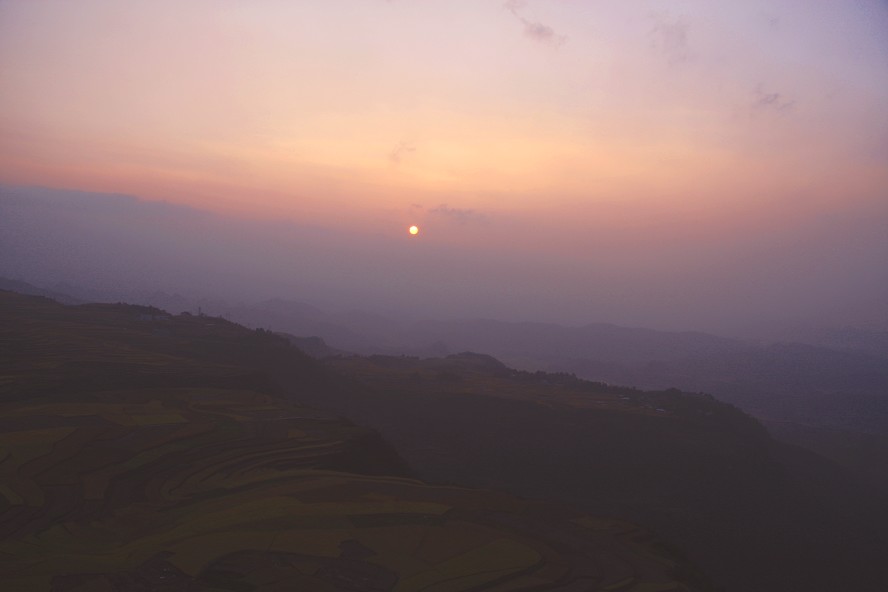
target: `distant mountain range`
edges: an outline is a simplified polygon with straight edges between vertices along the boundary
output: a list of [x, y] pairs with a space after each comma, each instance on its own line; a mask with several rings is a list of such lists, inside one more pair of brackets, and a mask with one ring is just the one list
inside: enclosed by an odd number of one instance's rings
[[44, 289], [36, 287], [26, 282], [0, 277], [0, 290], [12, 291], [22, 294], [47, 297], [63, 304], [80, 304], [86, 302], [65, 292]]
[[[888, 333], [850, 329], [819, 332], [820, 343], [755, 343], [696, 332], [669, 332], [602, 324], [572, 327], [543, 323], [519, 323], [480, 319], [455, 321], [403, 320], [367, 312], [329, 313], [314, 305], [279, 298], [255, 304], [233, 304], [157, 292], [130, 300], [172, 311], [215, 314], [248, 326], [280, 332], [311, 355], [319, 358], [350, 353], [437, 357], [463, 351], [486, 352], [519, 370], [565, 372], [590, 380], [653, 389], [677, 388], [685, 391], [709, 393], [758, 417], [777, 435], [825, 454], [859, 471], [860, 463], [847, 463], [849, 447], [865, 458], [888, 458], [888, 357], [882, 355], [881, 343], [888, 342]], [[21, 292], [51, 296], [63, 302], [75, 302], [91, 295], [66, 286], [48, 290], [6, 280], [6, 285]], [[888, 466], [878, 463], [864, 472], [888, 487]], [[59, 292], [63, 289], [74, 290], [74, 297]]]
[[437, 356], [464, 351], [484, 352], [520, 369], [571, 373], [590, 380], [658, 389], [674, 387], [684, 390], [710, 393], [761, 418], [875, 433], [888, 433], [888, 359], [870, 351], [797, 343], [758, 344], [696, 332], [668, 332], [601, 324], [572, 327], [541, 323], [518, 323], [479, 319], [456, 321], [401, 321], [370, 313], [327, 313], [303, 303], [274, 300], [250, 306], [226, 307], [222, 312], [228, 318], [252, 326], [270, 328], [298, 336], [320, 337], [333, 350], [370, 354]]
[[[878, 401], [888, 399], [888, 332], [850, 328], [809, 331], [805, 342], [763, 344], [697, 332], [670, 332], [600, 323], [576, 326], [529, 322], [508, 322], [486, 319], [442, 320], [404, 320], [365, 311], [329, 312], [311, 304], [278, 298], [251, 304], [233, 304], [208, 298], [196, 299], [158, 291], [150, 294], [101, 294], [67, 285], [44, 289], [19, 281], [0, 278], [0, 288], [47, 296], [64, 303], [91, 301], [126, 301], [155, 306], [174, 313], [185, 311], [218, 315], [254, 328], [264, 328], [300, 338], [320, 338], [325, 345], [316, 352], [437, 356], [468, 350], [488, 353], [519, 369], [570, 372], [584, 378], [647, 388], [678, 388], [711, 393], [763, 418], [872, 431], [888, 430], [888, 411]], [[840, 411], [830, 402], [841, 399], [855, 402]], [[790, 406], [780, 402], [788, 398], [794, 401]]]
[[[327, 312], [311, 304], [278, 298], [255, 304], [236, 304], [157, 292], [132, 298], [120, 296], [109, 298], [151, 305], [173, 312], [191, 311], [219, 315], [247, 326], [285, 333], [295, 338], [320, 338], [301, 343], [316, 356], [344, 353], [438, 356], [464, 351], [484, 352], [520, 369], [573, 373], [585, 379], [657, 389], [670, 388], [710, 393], [763, 419], [872, 433], [888, 433], [888, 332], [847, 329], [820, 332], [818, 343], [755, 343], [696, 332], [670, 332], [597, 323], [575, 327], [544, 323], [499, 321], [486, 319], [450, 321], [396, 319], [364, 311]], [[70, 295], [4, 279], [0, 286], [26, 293], [44, 295], [69, 303], [92, 299], [90, 293]]]

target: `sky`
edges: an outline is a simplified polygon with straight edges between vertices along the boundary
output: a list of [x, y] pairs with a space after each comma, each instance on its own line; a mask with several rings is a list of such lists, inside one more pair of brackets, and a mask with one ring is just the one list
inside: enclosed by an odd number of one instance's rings
[[[872, 0], [749, 1], [485, 0], [166, 1], [162, 0], [0, 0], [0, 180], [7, 196], [27, 187], [51, 188], [69, 202], [86, 193], [170, 204], [169, 212], [207, 212], [225, 221], [212, 239], [286, 257], [296, 243], [315, 256], [304, 268], [239, 257], [244, 273], [256, 265], [279, 277], [264, 290], [295, 298], [304, 292], [348, 306], [410, 308], [418, 314], [495, 316], [577, 323], [604, 321], [669, 328], [724, 330], [777, 320], [859, 324], [888, 323], [888, 2]], [[53, 270], [51, 249], [39, 257], [21, 242], [17, 262], [0, 255], [0, 271], [29, 278], [28, 267]], [[162, 272], [154, 280], [165, 289], [197, 289]], [[17, 233], [23, 241], [48, 225]], [[302, 273], [301, 280], [282, 281], [280, 275]], [[412, 223], [421, 227], [416, 238], [406, 233]]]

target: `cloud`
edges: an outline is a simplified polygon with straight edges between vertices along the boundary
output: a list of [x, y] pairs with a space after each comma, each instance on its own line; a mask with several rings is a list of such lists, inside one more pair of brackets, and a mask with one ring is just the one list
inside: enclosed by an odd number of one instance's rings
[[416, 147], [411, 143], [403, 141], [389, 153], [389, 159], [395, 163], [400, 163], [405, 156], [416, 151]]
[[770, 93], [763, 91], [760, 84], [754, 92], [753, 97], [752, 108], [757, 111], [770, 110], [780, 113], [785, 113], [791, 111], [795, 106], [795, 101], [787, 99], [780, 93], [774, 92]]
[[504, 8], [508, 10], [517, 19], [524, 25], [524, 34], [531, 39], [540, 43], [557, 47], [563, 45], [567, 40], [567, 36], [558, 34], [550, 27], [538, 21], [532, 21], [522, 16], [519, 11], [523, 10], [527, 3], [523, 0], [507, 0], [504, 4]]
[[460, 224], [465, 224], [469, 222], [482, 222], [487, 220], [487, 216], [474, 210], [470, 209], [451, 208], [446, 204], [442, 204], [429, 210], [430, 214], [456, 222]]
[[689, 32], [689, 24], [681, 18], [674, 19], [666, 15], [660, 14], [650, 16], [655, 22], [653, 29], [649, 33], [652, 48], [663, 54], [671, 64], [683, 63], [692, 59], [693, 55], [688, 42]]
[[529, 22], [525, 21], [525, 35], [536, 41], [547, 44], [558, 46], [562, 45], [566, 40], [566, 36], [560, 35], [556, 35], [552, 28], [539, 22]]

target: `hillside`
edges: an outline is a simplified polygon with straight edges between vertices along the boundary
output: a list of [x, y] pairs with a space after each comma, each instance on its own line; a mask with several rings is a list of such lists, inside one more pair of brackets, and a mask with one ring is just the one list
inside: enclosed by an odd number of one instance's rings
[[531, 371], [566, 372], [582, 378], [649, 389], [677, 388], [685, 391], [704, 392], [735, 405], [761, 420], [777, 438], [826, 456], [887, 492], [885, 467], [879, 460], [888, 457], [888, 367], [879, 348], [886, 334], [849, 329], [810, 335], [807, 343], [754, 343], [693, 332], [669, 332], [602, 324], [571, 327], [542, 323], [514, 323], [480, 319], [457, 321], [403, 321], [366, 313], [332, 314], [302, 303], [275, 300], [251, 306], [219, 307], [229, 317], [253, 326], [271, 327], [299, 335], [311, 335], [326, 342], [322, 348], [315, 340], [303, 342], [315, 356], [336, 355], [344, 351], [366, 354], [441, 356], [460, 351], [478, 351], [495, 356], [513, 367]]
[[[0, 439], [6, 451], [5, 532], [3, 575], [33, 589], [77, 589], [92, 579], [135, 588], [162, 576], [194, 589], [267, 589], [272, 580], [311, 590], [409, 590], [435, 572], [443, 589], [470, 589], [478, 578], [492, 577], [481, 589], [678, 589], [710, 589], [679, 548], [729, 592], [784, 590], [880, 590], [885, 579], [886, 515], [880, 494], [821, 457], [775, 442], [754, 418], [707, 395], [674, 390], [648, 391], [581, 380], [570, 374], [518, 371], [487, 355], [469, 353], [423, 359], [400, 356], [337, 356], [318, 363], [269, 330], [249, 330], [224, 320], [125, 305], [62, 306], [46, 299], [3, 293], [0, 309], [0, 394], [3, 400]], [[632, 523], [639, 523], [671, 544], [665, 547]], [[435, 559], [415, 549], [450, 549]], [[34, 536], [43, 546], [32, 554]], [[548, 503], [514, 499], [514, 494]]]
[[425, 479], [506, 490], [521, 495], [568, 502], [593, 513], [609, 514], [636, 521], [689, 551], [691, 558], [732, 591], [837, 590], [880, 591], [888, 573], [881, 559], [888, 553], [884, 497], [843, 469], [814, 454], [774, 441], [760, 424], [739, 410], [705, 395], [676, 391], [644, 391], [579, 380], [571, 375], [514, 371], [486, 355], [463, 354], [435, 359], [378, 356], [329, 358], [327, 366], [369, 388], [363, 392], [357, 387], [334, 397], [310, 401], [352, 416], [379, 430]]
[[562, 506], [519, 499], [503, 493], [428, 485], [411, 477], [403, 461], [375, 432], [325, 412], [293, 403], [296, 398], [320, 399], [340, 392], [341, 382], [281, 338], [264, 331], [251, 331], [218, 318], [168, 314], [156, 309], [123, 305], [64, 306], [44, 298], [0, 292], [0, 573], [4, 589], [69, 591], [142, 590], [303, 590], [307, 591], [610, 590], [661, 592], [709, 589], [695, 570], [643, 530], [623, 521], [597, 518]]
[[[505, 322], [483, 319], [452, 321], [405, 321], [364, 312], [327, 313], [315, 307], [297, 302], [274, 300], [254, 305], [229, 307], [217, 303], [218, 312], [249, 326], [270, 328], [299, 336], [321, 337], [331, 348], [362, 354], [412, 355], [421, 357], [440, 356], [463, 351], [475, 351], [493, 355], [509, 365], [523, 370], [572, 373], [582, 378], [649, 389], [677, 388], [682, 390], [707, 392], [760, 418], [871, 433], [888, 434], [888, 368], [883, 357], [866, 348], [850, 347], [847, 340], [837, 347], [825, 347], [823, 338], [811, 343], [754, 343], [696, 332], [674, 332], [625, 327], [601, 323], [570, 327], [547, 323]], [[879, 336], [872, 332], [870, 342]]]
[[[810, 334], [806, 343], [754, 343], [696, 332], [674, 332], [625, 327], [602, 323], [574, 326], [529, 322], [505, 322], [481, 319], [454, 321], [409, 321], [366, 312], [330, 313], [305, 303], [276, 299], [250, 305], [233, 305], [207, 300], [195, 301], [158, 292], [136, 299], [168, 310], [210, 311], [251, 327], [259, 327], [289, 334], [296, 345], [316, 357], [344, 353], [437, 356], [463, 351], [475, 351], [493, 355], [513, 367], [529, 371], [568, 372], [582, 378], [649, 389], [675, 388], [709, 393], [767, 422], [793, 423], [877, 435], [888, 435], [888, 368], [880, 348], [888, 333], [848, 329]], [[56, 294], [26, 284], [32, 294]], [[22, 282], [9, 282], [19, 292]]]

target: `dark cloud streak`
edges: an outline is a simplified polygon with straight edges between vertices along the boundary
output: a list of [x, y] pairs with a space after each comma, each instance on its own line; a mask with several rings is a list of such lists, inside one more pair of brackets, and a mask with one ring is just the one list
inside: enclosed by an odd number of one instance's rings
[[416, 151], [416, 147], [412, 143], [401, 141], [389, 154], [389, 159], [396, 164], [401, 162], [405, 156]]
[[780, 113], [786, 113], [794, 109], [796, 102], [786, 98], [780, 93], [774, 92], [770, 93], [763, 91], [761, 85], [755, 89], [752, 105], [753, 109], [758, 111], [767, 110], [771, 110]]
[[525, 0], [508, 0], [504, 3], [504, 7], [517, 19], [524, 25], [524, 34], [531, 39], [540, 43], [557, 47], [563, 45], [567, 40], [567, 36], [558, 34], [549, 26], [537, 21], [532, 21], [522, 16], [519, 11], [523, 9], [526, 5]]
[[442, 204], [429, 210], [430, 214], [448, 219], [456, 222], [460, 224], [464, 224], [475, 221], [480, 222], [487, 221], [487, 216], [474, 210], [470, 209], [451, 208], [446, 204]]
[[655, 24], [649, 35], [653, 49], [657, 50], [665, 56], [671, 65], [688, 62], [693, 56], [689, 43], [689, 24], [681, 18], [673, 19], [665, 15], [652, 15]]

